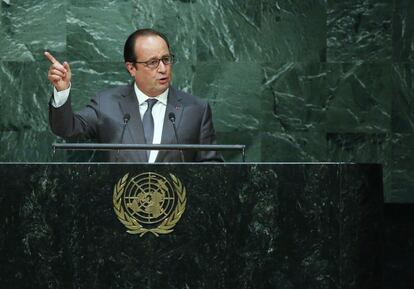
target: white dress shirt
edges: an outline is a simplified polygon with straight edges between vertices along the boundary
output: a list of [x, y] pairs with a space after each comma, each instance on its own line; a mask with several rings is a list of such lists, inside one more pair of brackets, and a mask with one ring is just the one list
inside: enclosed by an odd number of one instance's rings
[[[154, 121], [154, 133], [152, 143], [155, 144], [160, 144], [161, 142], [163, 125], [167, 103], [168, 93], [169, 89], [168, 89], [158, 96], [154, 97], [158, 100], [154, 105], [152, 109], [152, 114]], [[52, 106], [56, 108], [60, 107], [67, 101], [70, 91], [70, 86], [67, 90], [58, 91], [54, 87], [54, 96], [51, 102]], [[142, 92], [137, 86], [134, 82], [134, 90], [138, 100], [140, 116], [141, 116], [141, 122], [144, 114], [149, 104], [146, 101], [149, 97]], [[154, 163], [156, 158], [158, 154], [158, 150], [151, 150], [149, 157], [149, 163]]]

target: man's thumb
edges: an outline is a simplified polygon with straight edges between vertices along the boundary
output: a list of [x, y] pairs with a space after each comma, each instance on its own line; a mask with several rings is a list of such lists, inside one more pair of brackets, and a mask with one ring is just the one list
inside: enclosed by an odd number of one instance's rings
[[69, 63], [65, 61], [63, 64], [64, 68], [69, 72], [71, 71], [70, 68], [70, 67]]

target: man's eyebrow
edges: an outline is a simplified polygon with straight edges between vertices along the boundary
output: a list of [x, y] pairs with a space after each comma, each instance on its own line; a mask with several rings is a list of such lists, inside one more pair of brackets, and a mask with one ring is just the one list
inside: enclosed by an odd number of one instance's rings
[[[149, 58], [149, 60], [155, 60], [160, 59], [156, 56], [152, 56], [154, 57]], [[159, 58], [162, 58], [170, 56], [170, 54], [168, 53], [163, 55]]]

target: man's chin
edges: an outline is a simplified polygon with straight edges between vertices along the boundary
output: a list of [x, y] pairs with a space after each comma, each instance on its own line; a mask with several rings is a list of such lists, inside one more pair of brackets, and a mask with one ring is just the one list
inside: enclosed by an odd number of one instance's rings
[[154, 87], [154, 91], [156, 95], [160, 95], [161, 94], [167, 90], [169, 88], [170, 84], [168, 81], [167, 83], [163, 84], [157, 83], [156, 87]]

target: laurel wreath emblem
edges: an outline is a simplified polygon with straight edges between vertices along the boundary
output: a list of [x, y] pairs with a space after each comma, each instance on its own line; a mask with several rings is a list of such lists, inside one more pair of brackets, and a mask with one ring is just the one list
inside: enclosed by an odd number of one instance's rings
[[113, 193], [113, 202], [115, 214], [121, 223], [128, 229], [126, 233], [137, 234], [141, 237], [147, 233], [151, 233], [158, 237], [161, 234], [167, 234], [172, 232], [174, 227], [183, 215], [186, 205], [186, 189], [178, 178], [172, 174], [170, 174], [178, 201], [174, 211], [161, 222], [157, 227], [151, 228], [146, 228], [139, 223], [136, 219], [128, 214], [124, 209], [122, 205], [122, 198], [127, 182], [129, 174], [127, 172], [116, 184]]

